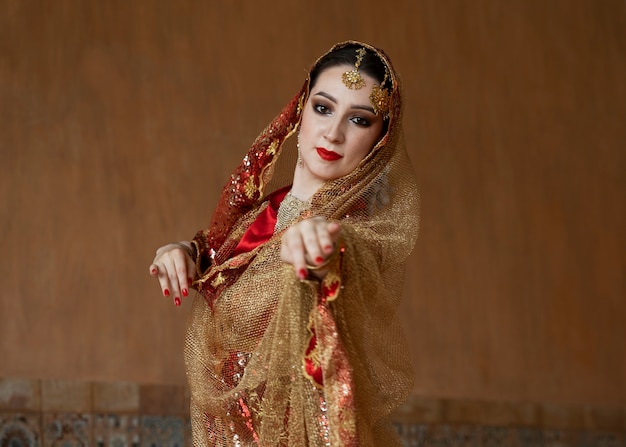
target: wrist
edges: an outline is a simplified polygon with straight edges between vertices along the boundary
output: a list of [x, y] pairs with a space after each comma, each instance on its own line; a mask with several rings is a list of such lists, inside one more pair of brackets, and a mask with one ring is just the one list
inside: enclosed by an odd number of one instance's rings
[[172, 250], [177, 248], [182, 250], [195, 262], [197, 255], [196, 249], [194, 245], [187, 241], [181, 241], [179, 242], [171, 243], [161, 247], [156, 251], [156, 257], [158, 257], [164, 253]]

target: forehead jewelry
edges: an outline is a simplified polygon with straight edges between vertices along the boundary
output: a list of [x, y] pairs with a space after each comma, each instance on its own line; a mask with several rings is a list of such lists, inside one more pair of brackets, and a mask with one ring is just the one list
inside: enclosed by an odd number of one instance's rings
[[357, 90], [362, 88], [365, 86], [365, 82], [358, 70], [363, 58], [366, 53], [365, 48], [361, 48], [356, 50], [357, 58], [355, 64], [355, 68], [342, 74], [342, 81], [346, 86], [347, 88]]
[[375, 84], [370, 95], [370, 100], [373, 108], [376, 115], [382, 114], [384, 119], [388, 119], [391, 100], [389, 92], [384, 86], [387, 81], [388, 77], [388, 69], [385, 63], [385, 73], [383, 81], [380, 86]]

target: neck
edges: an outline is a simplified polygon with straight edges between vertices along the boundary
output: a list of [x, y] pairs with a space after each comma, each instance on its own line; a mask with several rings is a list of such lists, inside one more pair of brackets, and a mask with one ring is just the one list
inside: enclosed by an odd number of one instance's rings
[[295, 197], [299, 199], [304, 201], [309, 200], [318, 189], [322, 186], [324, 182], [317, 179], [314, 180], [306, 177], [303, 172], [304, 171], [302, 168], [296, 167], [295, 169], [291, 194]]

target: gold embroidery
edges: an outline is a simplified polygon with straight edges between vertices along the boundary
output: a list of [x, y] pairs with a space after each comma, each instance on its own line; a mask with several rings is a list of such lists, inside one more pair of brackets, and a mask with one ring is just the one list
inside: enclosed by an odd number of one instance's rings
[[304, 106], [305, 94], [302, 94], [299, 98], [296, 111], [296, 115], [298, 116], [300, 115], [302, 111]]
[[[323, 389], [324, 387], [323, 383], [318, 383], [314, 376], [310, 374], [307, 368], [307, 360], [310, 360], [315, 368], [321, 368], [323, 353], [317, 339], [317, 335], [314, 329], [314, 315], [317, 309], [313, 308], [309, 316], [307, 327], [308, 334], [305, 352], [302, 358], [302, 370], [304, 375], [316, 389]], [[313, 349], [310, 350], [311, 342], [315, 342]]]
[[328, 302], [336, 300], [339, 295], [339, 292], [341, 288], [341, 279], [337, 273], [330, 271], [324, 278], [322, 282], [322, 291], [325, 298]]
[[268, 155], [272, 155], [276, 154], [276, 151], [278, 147], [278, 140], [273, 140], [266, 150], [266, 154]]
[[217, 276], [215, 278], [211, 283], [212, 287], [216, 288], [223, 284], [226, 280], [222, 272], [219, 272]]
[[315, 343], [315, 346], [312, 351], [311, 351], [305, 355], [305, 358], [310, 360], [316, 368], [320, 367], [321, 365], [321, 355], [319, 347], [317, 343]]
[[257, 188], [254, 181], [254, 176], [250, 176], [246, 181], [244, 187], [244, 191], [246, 195], [249, 199], [253, 199], [258, 189]]

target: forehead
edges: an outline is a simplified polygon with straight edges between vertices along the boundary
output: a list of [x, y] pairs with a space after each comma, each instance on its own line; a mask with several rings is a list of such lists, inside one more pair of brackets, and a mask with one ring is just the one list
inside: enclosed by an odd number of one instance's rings
[[342, 79], [343, 73], [354, 69], [354, 66], [345, 64], [326, 68], [319, 75], [314, 86], [311, 91], [311, 97], [317, 93], [322, 92], [328, 93], [339, 100], [343, 100], [368, 104], [370, 103], [369, 96], [372, 90], [373, 86], [377, 84], [376, 80], [372, 77], [365, 73], [359, 72], [365, 83], [365, 87], [356, 90], [350, 89], [345, 85]]

